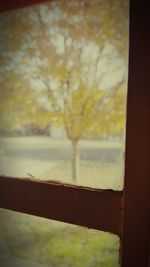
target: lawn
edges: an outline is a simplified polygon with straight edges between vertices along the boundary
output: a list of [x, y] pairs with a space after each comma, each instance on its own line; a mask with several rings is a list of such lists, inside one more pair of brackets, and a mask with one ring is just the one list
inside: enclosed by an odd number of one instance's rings
[[52, 221], [45, 219], [4, 210], [0, 209], [0, 215], [1, 219], [0, 224], [0, 235], [4, 238], [9, 249], [13, 256], [44, 264], [47, 266], [60, 267], [118, 267], [119, 249], [119, 238], [114, 235], [102, 232], [79, 227], [63, 223]]
[[[48, 137], [7, 137], [5, 138], [0, 138], [1, 149], [3, 149], [4, 153], [0, 155], [0, 160], [1, 164], [0, 169], [1, 174], [11, 176], [29, 178], [32, 174], [36, 179], [47, 180], [51, 179], [54, 180], [58, 180], [63, 182], [72, 183], [71, 174], [71, 144], [66, 140], [53, 140]], [[77, 184], [80, 185], [98, 188], [120, 190], [122, 189], [124, 168], [123, 156], [121, 143], [112, 141], [101, 141], [81, 140], [79, 146], [80, 160]]]
[[[104, 163], [98, 162], [84, 161], [80, 161], [79, 171], [78, 174], [77, 185], [85, 186], [89, 187], [106, 189], [110, 189], [121, 190], [123, 185], [123, 173], [124, 171], [123, 164], [119, 163]], [[55, 165], [50, 167], [38, 177], [39, 179], [44, 180], [56, 180], [61, 182], [72, 183], [73, 185], [73, 181], [71, 179], [71, 163], [68, 161], [61, 161]]]
[[[3, 237], [12, 255], [21, 258], [44, 264], [50, 267], [118, 267], [119, 249], [119, 238], [111, 234], [66, 224], [32, 216], [11, 212], [4, 210], [0, 210], [0, 237]], [[31, 173], [36, 179], [47, 180], [58, 180], [63, 182], [72, 183], [71, 178], [71, 164], [68, 156], [71, 150], [70, 143], [66, 140], [52, 140], [48, 137], [42, 138], [37, 137], [25, 138], [0, 138], [1, 150], [5, 152], [0, 154], [1, 166], [1, 174], [19, 177], [29, 178]], [[81, 153], [79, 172], [77, 183], [79, 185], [88, 186], [98, 188], [109, 188], [118, 190], [122, 188], [123, 180], [123, 160], [113, 160], [106, 163], [105, 159], [99, 160], [98, 157], [110, 151], [120, 151], [122, 145], [117, 142], [85, 141], [81, 141], [79, 148]], [[96, 159], [90, 158], [92, 154]]]

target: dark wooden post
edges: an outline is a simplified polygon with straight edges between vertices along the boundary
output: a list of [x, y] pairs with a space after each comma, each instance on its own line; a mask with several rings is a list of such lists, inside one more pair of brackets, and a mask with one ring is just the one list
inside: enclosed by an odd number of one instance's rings
[[129, 67], [129, 85], [128, 100], [126, 146], [125, 178], [124, 201], [124, 213], [122, 239], [122, 267], [148, 267], [148, 256], [150, 232], [150, 37], [150, 16], [149, 1], [136, 1], [132, 0], [130, 4], [130, 44]]

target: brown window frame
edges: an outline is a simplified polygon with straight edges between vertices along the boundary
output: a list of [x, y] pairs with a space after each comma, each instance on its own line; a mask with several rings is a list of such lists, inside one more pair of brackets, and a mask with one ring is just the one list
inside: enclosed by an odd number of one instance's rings
[[[129, 70], [128, 87], [127, 110], [126, 144], [125, 167], [125, 183], [123, 191], [103, 190], [69, 185], [60, 183], [50, 182], [44, 182], [33, 180], [22, 179], [0, 176], [0, 207], [11, 210], [39, 216], [96, 229], [110, 232], [119, 235], [121, 242], [120, 256], [121, 263], [121, 267], [150, 267], [150, 203], [149, 199], [150, 187], [150, 165], [149, 161], [150, 141], [150, 127], [149, 123], [150, 115], [150, 76], [148, 72], [150, 68], [150, 51], [149, 28], [149, 19], [150, 15], [148, 2], [131, 0], [130, 5], [130, 31], [129, 54]], [[5, 0], [1, 0], [0, 12], [6, 11], [43, 2], [46, 0]]]

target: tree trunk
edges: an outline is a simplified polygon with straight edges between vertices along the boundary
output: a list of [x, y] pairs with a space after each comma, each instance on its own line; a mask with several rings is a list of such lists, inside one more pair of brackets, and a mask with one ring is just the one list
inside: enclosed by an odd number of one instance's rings
[[76, 141], [72, 141], [72, 156], [71, 160], [72, 166], [71, 165], [72, 169], [72, 180], [74, 183], [78, 183], [77, 182], [79, 167], [79, 161], [78, 146], [78, 142]]

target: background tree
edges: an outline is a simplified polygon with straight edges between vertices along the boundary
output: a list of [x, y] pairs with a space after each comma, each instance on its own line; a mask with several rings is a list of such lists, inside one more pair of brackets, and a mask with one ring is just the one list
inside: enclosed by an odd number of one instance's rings
[[[125, 83], [126, 75], [127, 54], [128, 18], [128, 8], [127, 1], [116, 0], [108, 1], [97, 0], [93, 1], [64, 1], [58, 1], [50, 2], [44, 5], [39, 5], [32, 8], [14, 12], [7, 20], [14, 21], [17, 25], [19, 33], [17, 36], [18, 43], [14, 53], [13, 43], [10, 32], [11, 27], [9, 23], [8, 29], [11, 46], [11, 52], [8, 56], [3, 54], [6, 63], [7, 59], [15, 64], [19, 64], [19, 68], [15, 69], [15, 72], [29, 82], [31, 87], [38, 93], [40, 103], [52, 114], [54, 121], [60, 124], [65, 129], [67, 137], [71, 142], [72, 146], [72, 177], [75, 183], [77, 176], [77, 146], [81, 137], [89, 134], [101, 134], [102, 124], [108, 124], [110, 128], [110, 121], [114, 121], [116, 117], [115, 107], [122, 104], [121, 98], [118, 92], [121, 84]], [[21, 30], [23, 26], [24, 31]], [[113, 101], [114, 98], [118, 100]]]

